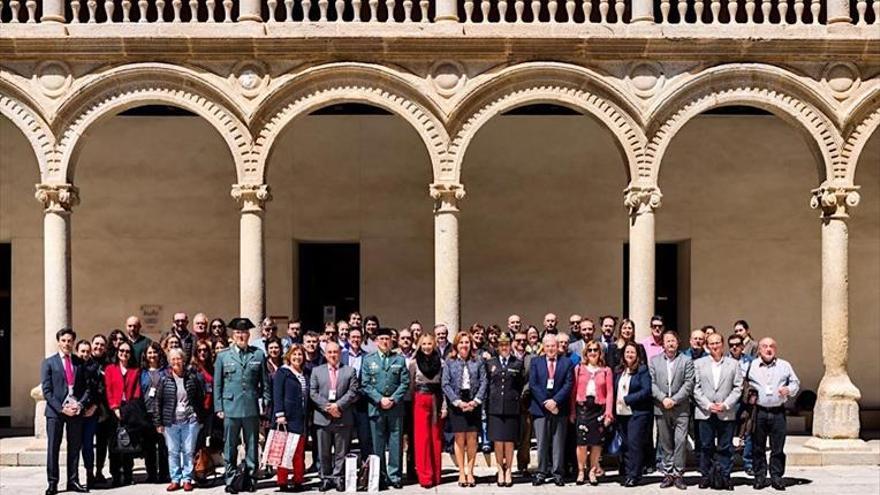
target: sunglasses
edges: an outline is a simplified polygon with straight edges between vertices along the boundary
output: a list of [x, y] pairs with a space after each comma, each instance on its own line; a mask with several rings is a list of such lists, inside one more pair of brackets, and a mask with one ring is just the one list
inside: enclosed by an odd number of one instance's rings
[[209, 351], [209, 349], [205, 348], [201, 349], [200, 349], [196, 352], [201, 353], [208, 353]]
[[174, 320], [174, 323], [185, 323], [189, 320]]
[[222, 329], [223, 327], [222, 325], [216, 324], [214, 325], [212, 325], [211, 328], [216, 329]]
[[129, 355], [131, 354], [131, 351], [122, 349], [120, 349], [119, 351], [118, 349], [118, 354], [122, 354]]
[[595, 348], [590, 348], [592, 349], [587, 349], [586, 353], [598, 353], [599, 351], [599, 349]]
[[650, 324], [651, 328], [659, 328], [663, 327], [663, 324]]

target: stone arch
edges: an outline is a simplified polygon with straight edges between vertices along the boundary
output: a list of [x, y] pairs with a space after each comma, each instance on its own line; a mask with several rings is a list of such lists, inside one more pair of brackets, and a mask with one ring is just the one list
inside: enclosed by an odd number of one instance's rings
[[333, 63], [310, 68], [290, 79], [272, 91], [261, 105], [252, 122], [252, 128], [255, 132], [253, 159], [248, 163], [247, 172], [262, 181], [266, 181], [266, 165], [271, 154], [275, 140], [288, 125], [297, 118], [329, 105], [340, 103], [361, 103], [376, 106], [400, 116], [410, 124], [422, 140], [430, 157], [435, 182], [440, 175], [439, 165], [444, 159], [448, 141], [446, 130], [435, 106], [416, 88], [388, 68], [376, 65], [357, 63]]
[[132, 64], [111, 69], [101, 74], [99, 78], [78, 88], [61, 106], [53, 126], [60, 137], [58, 144], [63, 177], [72, 183], [83, 136], [99, 122], [108, 119], [129, 108], [151, 104], [166, 104], [188, 110], [202, 117], [218, 132], [227, 144], [236, 166], [236, 177], [239, 183], [243, 175], [244, 165], [250, 154], [252, 142], [248, 129], [235, 110], [235, 105], [225, 97], [223, 91], [205, 80], [194, 71], [185, 67], [163, 64]]
[[844, 131], [845, 141], [843, 147], [843, 156], [847, 165], [846, 176], [846, 184], [854, 184], [857, 164], [864, 147], [874, 133], [880, 126], [880, 87], [878, 87], [865, 98], [851, 113]]
[[59, 164], [55, 146], [56, 140], [51, 128], [27, 96], [9, 83], [0, 78], [0, 114], [10, 120], [24, 135], [30, 143], [38, 164], [41, 182], [45, 182], [58, 172]]
[[831, 117], [833, 112], [818, 93], [784, 69], [760, 64], [732, 64], [710, 68], [670, 91], [649, 114], [647, 129], [649, 138], [645, 158], [650, 163], [654, 180], [658, 178], [661, 161], [671, 140], [691, 119], [708, 110], [724, 106], [739, 105], [751, 106], [767, 110], [795, 127], [804, 137], [815, 159], [820, 183], [827, 179], [845, 177], [846, 166], [843, 160], [840, 135]]
[[460, 181], [462, 164], [468, 146], [479, 130], [493, 117], [511, 109], [532, 104], [543, 103], [558, 104], [594, 117], [606, 127], [615, 137], [615, 143], [625, 161], [627, 180], [648, 176], [648, 169], [644, 168], [642, 155], [645, 143], [637, 109], [618, 88], [611, 85], [599, 74], [589, 69], [568, 64], [543, 62], [520, 64], [506, 69], [467, 95], [453, 112], [449, 126], [454, 132], [445, 167], [450, 169], [455, 181]]

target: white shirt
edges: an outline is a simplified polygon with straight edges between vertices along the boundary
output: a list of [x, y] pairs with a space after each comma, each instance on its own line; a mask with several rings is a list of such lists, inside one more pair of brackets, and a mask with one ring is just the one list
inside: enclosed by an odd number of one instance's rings
[[710, 357], [712, 360], [712, 369], [713, 385], [716, 390], [718, 388], [721, 377], [721, 367], [723, 363], [723, 357], [717, 361]]
[[585, 393], [586, 397], [596, 397], [596, 386], [594, 378], [594, 374], [598, 371], [598, 367], [590, 365], [585, 366], [590, 373], [590, 378], [587, 384]]
[[462, 383], [460, 389], [463, 390], [470, 390], [470, 381], [469, 370], [466, 362], [463, 368], [462, 379]]
[[616, 405], [616, 413], [619, 415], [632, 415], [632, 409], [622, 399], [628, 394], [631, 378], [629, 371], [625, 371], [621, 376], [618, 383], [617, 396], [621, 399]]
[[677, 355], [671, 359], [664, 353], [663, 355], [666, 362], [667, 372], [667, 381], [668, 393], [672, 395], [672, 386], [674, 366], [675, 360], [677, 357]]

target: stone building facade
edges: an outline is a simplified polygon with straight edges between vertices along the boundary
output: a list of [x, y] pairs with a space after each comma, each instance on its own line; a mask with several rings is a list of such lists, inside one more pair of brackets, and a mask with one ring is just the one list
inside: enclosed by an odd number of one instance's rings
[[[104, 222], [158, 217], [197, 228], [201, 220], [227, 233], [211, 239], [237, 252], [238, 274], [228, 258], [212, 266], [210, 277], [221, 295], [206, 295], [219, 312], [233, 304], [254, 321], [267, 314], [295, 314], [290, 281], [274, 283], [297, 269], [288, 249], [305, 223], [317, 238], [363, 240], [363, 256], [384, 260], [361, 268], [363, 297], [377, 308], [408, 304], [422, 318], [459, 327], [463, 318], [497, 318], [523, 301], [552, 310], [562, 282], [524, 292], [511, 286], [519, 273], [539, 279], [545, 274], [542, 224], [579, 233], [547, 239], [551, 244], [571, 242], [569, 252], [610, 232], [608, 244], [570, 262], [597, 265], [578, 274], [608, 287], [608, 291], [571, 289], [589, 310], [623, 313], [622, 298], [642, 335], [655, 308], [655, 256], [664, 206], [690, 194], [713, 203], [728, 191], [698, 191], [708, 180], [722, 188], [747, 161], [805, 162], [793, 174], [755, 171], [753, 182], [734, 186], [750, 214], [773, 217], [774, 207], [818, 217], [809, 233], [788, 231], [788, 216], [768, 225], [769, 235], [747, 231], [750, 224], [676, 205], [679, 221], [662, 240], [690, 239], [696, 223], [707, 226], [706, 244], [692, 243], [686, 323], [698, 327], [706, 316], [731, 319], [766, 313], [767, 327], [793, 318], [804, 323], [786, 336], [792, 349], [806, 349], [805, 362], [814, 368], [818, 396], [813, 425], [816, 446], [835, 446], [858, 437], [860, 392], [848, 372], [849, 341], [864, 339], [876, 348], [880, 335], [876, 306], [853, 308], [860, 332], [851, 336], [849, 279], [860, 286], [857, 301], [877, 301], [880, 248], [878, 140], [872, 138], [880, 122], [880, 36], [877, 0], [688, 1], [684, 0], [462, 0], [340, 0], [142, 1], [6, 0], [0, 13], [0, 110], [4, 118], [0, 172], [0, 240], [12, 242], [13, 256], [13, 424], [30, 422], [34, 409], [22, 405], [33, 381], [34, 361], [54, 349], [54, 331], [71, 325], [96, 331], [115, 323], [93, 316], [105, 302], [123, 318], [135, 305], [115, 288], [151, 274], [145, 265], [108, 278], [116, 257], [151, 241], [149, 228], [132, 244], [104, 245], [118, 237]], [[698, 271], [733, 278], [721, 285], [762, 285], [762, 274], [736, 281], [738, 267], [762, 263], [764, 254], [721, 272], [697, 254], [720, 249], [721, 266], [736, 254], [712, 223], [744, 226], [737, 236], [767, 241], [762, 250], [779, 270], [770, 285], [777, 300], [731, 288], [714, 301], [700, 296], [715, 282], [699, 280]], [[204, 174], [204, 183], [225, 185], [239, 211], [238, 224], [191, 216], [204, 205], [173, 194], [177, 178], [200, 176], [186, 165], [208, 156], [231, 166]], [[337, 153], [371, 146], [344, 181], [316, 168], [308, 187], [286, 176], [319, 155], [330, 167]], [[537, 229], [531, 235], [497, 239], [468, 247], [467, 223], [502, 217], [514, 209], [504, 224], [515, 230], [519, 219]], [[144, 105], [169, 105], [199, 116], [201, 124], [133, 123], [115, 115]], [[554, 105], [587, 117], [571, 131], [560, 116], [501, 131], [514, 111], [536, 105]], [[138, 151], [122, 145], [131, 134], [196, 146], [178, 166], [152, 169], [149, 159], [168, 154], [162, 142]], [[91, 165], [108, 174], [90, 179], [122, 190], [93, 189], [102, 211], [82, 227], [95, 235], [78, 240], [77, 210], [90, 202], [79, 178]], [[503, 208], [506, 187], [542, 187], [545, 173], [580, 202], [536, 194], [536, 202], [560, 203], [558, 211], [531, 203], [529, 194]], [[382, 109], [388, 117], [330, 118], [307, 124], [322, 109], [352, 102]], [[571, 185], [579, 176], [556, 171], [552, 164], [582, 161], [604, 170], [589, 187]], [[347, 184], [359, 185], [357, 208], [346, 209], [309, 195], [310, 186], [331, 196]], [[575, 219], [552, 220], [593, 199], [614, 197], [612, 206]], [[496, 166], [494, 176], [483, 172], [501, 153], [510, 164], [541, 162], [530, 177], [516, 181], [517, 169]], [[854, 231], [856, 272], [849, 256], [850, 225], [863, 202], [869, 210], [865, 236]], [[773, 116], [726, 117], [704, 114], [723, 107], [755, 107]], [[487, 176], [483, 190], [502, 189], [495, 202], [480, 203], [467, 180]], [[659, 187], [679, 164], [693, 172], [687, 187]], [[316, 214], [295, 227], [272, 230], [272, 215]], [[785, 306], [790, 287], [813, 287], [797, 299], [806, 317]], [[140, 152], [145, 169], [121, 173], [114, 165]], [[425, 164], [417, 178], [402, 167], [382, 167], [403, 157]], [[138, 211], [139, 197], [156, 194], [172, 206]], [[348, 234], [333, 233], [322, 221], [344, 226], [351, 215], [364, 217]], [[467, 267], [494, 280], [467, 292]], [[406, 231], [409, 217], [421, 217], [411, 236], [383, 237], [374, 231]], [[418, 280], [383, 284], [381, 272], [397, 264], [396, 282], [416, 272]], [[864, 387], [880, 375], [875, 358], [859, 374]], [[174, 257], [189, 269], [214, 256], [209, 248], [203, 256]], [[802, 199], [777, 198], [789, 185], [804, 183]], [[551, 143], [551, 150], [514, 149], [537, 138]], [[516, 259], [517, 266], [488, 266], [473, 260]], [[620, 248], [627, 250], [627, 279], [611, 280], [621, 272]], [[111, 282], [80, 293], [78, 288], [103, 277]], [[94, 261], [76, 274], [79, 252]], [[698, 308], [715, 304], [729, 308], [722, 315]], [[493, 310], [467, 309], [469, 296]], [[710, 134], [717, 139], [715, 155], [701, 139]], [[292, 199], [277, 201], [276, 179]], [[144, 176], [158, 192], [127, 180]], [[24, 194], [37, 196], [31, 207], [15, 201]], [[42, 232], [30, 220], [42, 206]], [[366, 231], [381, 239], [369, 252]], [[309, 139], [284, 132], [298, 125]], [[282, 276], [267, 260], [283, 260]], [[870, 348], [852, 351], [870, 361]], [[868, 401], [878, 408], [880, 400], [872, 390]], [[156, 252], [181, 254], [166, 245]], [[815, 277], [798, 268], [814, 265]], [[551, 213], [536, 218], [531, 208]], [[468, 213], [468, 203], [483, 205]]]

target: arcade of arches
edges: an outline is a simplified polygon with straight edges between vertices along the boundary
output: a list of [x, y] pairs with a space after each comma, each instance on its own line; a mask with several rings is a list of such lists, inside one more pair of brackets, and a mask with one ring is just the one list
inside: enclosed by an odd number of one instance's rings
[[[728, 333], [734, 319], [749, 319], [757, 336], [773, 335], [808, 387], [819, 392], [812, 433], [820, 439], [856, 439], [859, 432], [859, 409], [880, 409], [878, 348], [880, 338], [880, 142], [880, 67], [868, 66], [725, 64], [690, 67], [652, 62], [627, 68], [527, 62], [479, 70], [449, 61], [439, 76], [380, 65], [336, 63], [285, 72], [238, 66], [227, 73], [182, 65], [134, 63], [87, 71], [59, 62], [53, 68], [3, 68], [0, 92], [0, 242], [11, 244], [13, 355], [12, 424], [24, 425], [33, 420], [33, 402], [25, 403], [44, 350], [52, 351], [55, 330], [69, 324], [85, 335], [109, 330], [146, 306], [160, 312], [159, 332], [177, 310], [222, 316], [298, 315], [302, 310], [301, 245], [343, 242], [357, 246], [357, 305], [393, 326], [415, 320], [446, 323], [454, 330], [475, 321], [499, 324], [512, 311], [537, 324], [543, 312], [630, 315], [644, 335], [650, 315], [665, 303], [680, 331], [711, 323]], [[173, 115], [136, 111], [156, 104], [187, 110]], [[852, 75], [850, 84], [828, 84], [828, 72]]]

